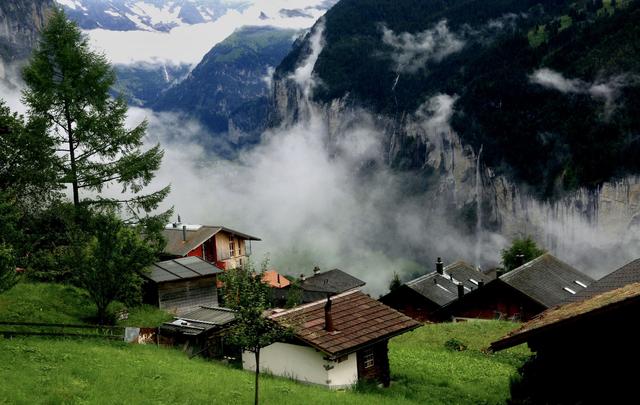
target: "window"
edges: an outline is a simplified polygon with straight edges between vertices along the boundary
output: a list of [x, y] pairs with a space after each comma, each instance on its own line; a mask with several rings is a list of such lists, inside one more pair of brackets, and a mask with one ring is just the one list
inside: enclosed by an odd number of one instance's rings
[[584, 288], [588, 287], [587, 286], [586, 284], [578, 280], [573, 281], [578, 285]]
[[234, 257], [235, 255], [235, 248], [234, 239], [231, 237], [229, 240], [229, 255], [230, 257]]
[[563, 287], [563, 291], [564, 290], [570, 293], [571, 294], [576, 294], [576, 291], [573, 290], [567, 287]]
[[476, 279], [471, 279], [470, 277], [469, 281], [475, 285], [479, 285], [478, 281], [474, 280]]
[[240, 241], [239, 239], [237, 244], [238, 244], [237, 248], [238, 252], [237, 252], [239, 256], [242, 256], [242, 246], [241, 239]]
[[372, 350], [368, 350], [363, 352], [363, 364], [365, 369], [370, 368], [374, 366], [374, 354]]

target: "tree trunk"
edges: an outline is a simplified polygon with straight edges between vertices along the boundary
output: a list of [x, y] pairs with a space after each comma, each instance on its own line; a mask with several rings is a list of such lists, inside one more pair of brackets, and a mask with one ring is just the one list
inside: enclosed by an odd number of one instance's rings
[[68, 106], [65, 102], [65, 116], [67, 123], [67, 127], [69, 148], [70, 168], [72, 180], [73, 199], [74, 205], [77, 208], [79, 205], [79, 196], [77, 174], [77, 170], [75, 157], [75, 153], [73, 132], [71, 119]]
[[260, 364], [259, 366], [260, 349], [259, 349], [254, 352], [255, 356], [256, 363], [255, 378], [255, 390], [254, 405], [258, 405], [259, 403], [259, 370]]

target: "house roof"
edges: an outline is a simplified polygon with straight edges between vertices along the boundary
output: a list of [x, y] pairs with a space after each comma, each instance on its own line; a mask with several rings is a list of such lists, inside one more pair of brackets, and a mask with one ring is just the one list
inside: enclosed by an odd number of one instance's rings
[[197, 257], [189, 256], [155, 263], [151, 266], [150, 271], [145, 277], [157, 283], [187, 279], [217, 274], [223, 272], [219, 268]]
[[537, 258], [501, 276], [500, 280], [521, 292], [544, 306], [548, 308], [566, 302], [574, 295], [593, 282], [592, 278], [580, 272], [568, 264], [561, 261], [549, 253], [545, 253]]
[[478, 271], [468, 264], [462, 261], [458, 261], [444, 267], [443, 275], [434, 271], [405, 283], [405, 286], [437, 304], [442, 307], [458, 298], [457, 286], [460, 282], [465, 288], [465, 293], [477, 288], [480, 281], [487, 282], [491, 279], [484, 274]]
[[305, 280], [300, 283], [301, 288], [305, 291], [327, 293], [338, 294], [352, 289], [364, 286], [365, 282], [339, 269], [334, 269], [325, 272], [321, 272], [305, 279]]
[[162, 325], [163, 329], [178, 331], [188, 335], [197, 335], [212, 329], [227, 325], [235, 320], [235, 311], [221, 307], [210, 307], [202, 306], [178, 317], [172, 322], [166, 322]]
[[183, 240], [183, 232], [182, 225], [176, 223], [175, 227], [168, 226], [162, 232], [167, 242], [164, 249], [164, 253], [177, 256], [184, 256], [220, 232], [226, 232], [242, 239], [260, 241], [261, 239], [232, 229], [221, 226], [189, 226], [186, 230], [186, 240]]
[[586, 288], [571, 297], [571, 301], [578, 301], [590, 298], [600, 294], [604, 292], [616, 289], [632, 283], [640, 282], [640, 259], [637, 259], [629, 263], [612, 272], [600, 279], [592, 283]]
[[387, 306], [363, 293], [358, 290], [353, 290], [330, 298], [332, 303], [331, 311], [335, 332], [324, 331], [326, 299], [304, 305], [285, 311], [273, 313], [270, 318], [281, 325], [293, 328], [296, 338], [334, 358], [354, 352], [362, 348], [401, 334], [419, 327], [420, 323]]
[[274, 288], [283, 288], [288, 286], [292, 283], [285, 277], [273, 269], [264, 272], [262, 281], [266, 283], [271, 287]]
[[554, 327], [571, 322], [583, 320], [590, 316], [609, 312], [627, 304], [640, 301], [640, 283], [634, 283], [623, 287], [603, 293], [582, 301], [573, 302], [547, 310], [499, 340], [494, 342], [490, 346], [493, 351], [501, 350], [526, 342], [532, 337], [548, 331]]

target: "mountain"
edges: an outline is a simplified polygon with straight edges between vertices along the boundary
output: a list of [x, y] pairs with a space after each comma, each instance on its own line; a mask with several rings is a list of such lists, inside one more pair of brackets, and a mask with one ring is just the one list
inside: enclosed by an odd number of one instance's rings
[[77, 22], [82, 29], [99, 29], [122, 31], [137, 30], [165, 32], [179, 26], [210, 22], [214, 21], [231, 9], [242, 9], [244, 4], [214, 0], [66, 0], [55, 0], [58, 4], [62, 6], [69, 18]]
[[296, 35], [296, 31], [265, 27], [245, 27], [237, 31], [226, 39], [212, 48], [185, 79], [165, 92], [153, 106], [155, 110], [184, 112], [199, 119], [214, 133], [226, 133], [230, 131], [237, 136], [242, 133], [252, 135], [248, 138], [234, 139], [237, 144], [252, 143], [264, 127], [267, 116], [269, 85], [269, 68], [274, 69], [290, 51]]
[[47, 12], [53, 5], [53, 0], [18, 0], [14, 1], [4, 1], [0, 2], [0, 72], [4, 71], [2, 61], [9, 63], [15, 61], [23, 60], [29, 57], [31, 51], [36, 45], [39, 37], [39, 33], [45, 24]]
[[[314, 91], [314, 101], [327, 105], [333, 100], [342, 100], [348, 105], [359, 105], [397, 120], [420, 111], [429, 112], [433, 96], [448, 95], [453, 101], [452, 130], [474, 151], [483, 150], [483, 161], [496, 172], [528, 186], [540, 197], [553, 198], [584, 186], [593, 189], [609, 181], [640, 171], [640, 50], [640, 10], [637, 1], [603, 1], [475, 0], [432, 1], [408, 0], [342, 0], [324, 16], [324, 45], [313, 70], [321, 83]], [[415, 138], [407, 138], [394, 154], [391, 164], [398, 169], [419, 170], [423, 164]], [[308, 54], [310, 46], [309, 38], [286, 57], [276, 72], [276, 80], [282, 82]]]
[[164, 62], [152, 63], [141, 62], [134, 64], [117, 64], [113, 66], [117, 77], [117, 83], [115, 92], [123, 94], [126, 98], [129, 104], [142, 107], [147, 107], [155, 103], [162, 94], [168, 89], [179, 82], [187, 76], [191, 68], [189, 64], [173, 64]]

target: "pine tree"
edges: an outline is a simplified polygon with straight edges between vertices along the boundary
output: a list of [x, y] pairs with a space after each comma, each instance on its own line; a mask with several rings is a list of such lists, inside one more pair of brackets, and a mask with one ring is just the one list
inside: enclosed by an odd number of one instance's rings
[[[75, 23], [68, 20], [62, 10], [56, 8], [42, 34], [41, 41], [23, 75], [27, 87], [23, 93], [23, 99], [28, 107], [29, 119], [33, 126], [43, 128], [43, 134], [57, 146], [57, 153], [62, 156], [58, 179], [59, 183], [70, 185], [73, 193], [73, 203], [77, 207], [81, 204], [88, 206], [116, 206], [135, 219], [156, 208], [169, 192], [169, 187], [144, 195], [140, 192], [149, 184], [160, 165], [163, 153], [158, 144], [146, 151], [142, 151], [143, 141], [147, 126], [146, 120], [130, 130], [125, 127], [127, 104], [122, 96], [112, 98], [110, 91], [115, 82], [115, 73], [104, 55], [95, 52], [90, 49], [87, 40]], [[122, 198], [107, 197], [101, 194], [106, 187], [120, 185]]]

